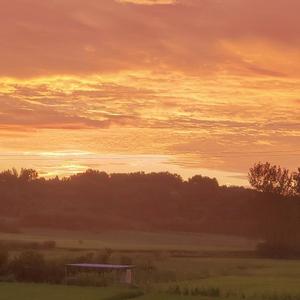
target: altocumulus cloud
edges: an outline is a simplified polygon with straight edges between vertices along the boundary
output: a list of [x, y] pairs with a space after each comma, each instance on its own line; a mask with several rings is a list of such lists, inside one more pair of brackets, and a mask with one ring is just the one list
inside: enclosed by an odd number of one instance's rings
[[[149, 1], [132, 1], [125, 3], [109, 0], [61, 0], [49, 1], [27, 0], [11, 0], [3, 6], [0, 13], [0, 34], [4, 42], [0, 48], [1, 64], [0, 76], [17, 76], [22, 77], [57, 74], [82, 74], [116, 72], [122, 70], [152, 69], [159, 70], [174, 70], [197, 74], [205, 74], [215, 72], [225, 72], [270, 75], [299, 75], [300, 27], [297, 13], [300, 9], [300, 2], [296, 0], [265, 0], [228, 0], [224, 1], [212, 0]], [[287, 52], [291, 58], [284, 66], [278, 59]]]

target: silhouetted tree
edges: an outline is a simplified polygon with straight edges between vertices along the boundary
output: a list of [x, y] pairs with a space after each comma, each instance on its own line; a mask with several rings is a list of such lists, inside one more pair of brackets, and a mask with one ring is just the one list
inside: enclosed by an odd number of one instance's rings
[[298, 171], [293, 174], [294, 185], [295, 193], [298, 195], [300, 195], [300, 168], [298, 168]]
[[19, 176], [19, 180], [23, 181], [24, 182], [28, 182], [36, 180], [38, 177], [38, 172], [36, 170], [32, 169], [26, 169], [22, 168]]
[[299, 173], [292, 173], [288, 170], [277, 166], [273, 166], [269, 163], [257, 163], [249, 172], [249, 180], [251, 185], [256, 189], [261, 192], [263, 201], [257, 207], [257, 215], [261, 230], [262, 237], [265, 241], [258, 248], [259, 252], [263, 254], [279, 257], [294, 256], [300, 255], [300, 234], [299, 230], [300, 222], [300, 204], [298, 185]]
[[188, 180], [188, 183], [191, 185], [197, 186], [199, 190], [200, 189], [205, 190], [209, 190], [211, 191], [216, 190], [219, 186], [218, 182], [216, 178], [211, 178], [204, 176], [198, 175], [196, 175], [194, 176]]
[[9, 184], [16, 182], [19, 176], [17, 170], [13, 168], [12, 170], [6, 170], [1, 172], [0, 175], [0, 183]]
[[293, 185], [293, 176], [288, 169], [282, 168], [280, 166], [272, 165], [268, 162], [264, 163], [259, 162], [254, 165], [250, 170], [248, 175], [251, 186], [258, 190], [258, 191], [268, 193], [285, 196], [289, 196], [293, 195], [295, 191]]

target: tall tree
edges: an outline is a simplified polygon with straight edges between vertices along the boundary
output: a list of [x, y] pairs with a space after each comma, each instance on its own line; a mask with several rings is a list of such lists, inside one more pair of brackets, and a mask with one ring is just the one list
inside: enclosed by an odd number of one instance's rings
[[272, 165], [268, 162], [264, 163], [259, 162], [254, 165], [250, 170], [248, 174], [249, 181], [252, 187], [253, 187], [257, 190], [262, 192], [285, 196], [290, 196], [295, 194], [294, 181], [294, 175], [287, 169], [279, 167], [281, 166]]
[[294, 173], [293, 178], [294, 182], [294, 186], [295, 192], [297, 195], [300, 195], [300, 168], [298, 168], [298, 171]]

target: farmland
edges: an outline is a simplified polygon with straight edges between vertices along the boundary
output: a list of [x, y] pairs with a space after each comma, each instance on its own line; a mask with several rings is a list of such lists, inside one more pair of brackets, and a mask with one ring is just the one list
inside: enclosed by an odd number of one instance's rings
[[85, 231], [78, 231], [30, 229], [24, 229], [21, 234], [5, 233], [0, 233], [0, 241], [2, 240], [39, 242], [47, 240], [52, 240], [56, 242], [58, 248], [63, 249], [94, 250], [106, 248], [111, 248], [115, 250], [137, 250], [141, 251], [146, 250], [175, 250], [198, 251], [222, 251], [239, 251], [254, 250], [258, 241], [239, 237], [224, 235], [203, 234], [199, 233], [173, 232], [161, 232], [157, 233], [153, 232], [129, 231], [102, 231], [93, 233]]
[[[300, 299], [300, 261], [282, 261], [251, 259], [213, 259], [209, 258], [187, 259], [180, 259], [169, 259], [162, 263], [157, 264], [161, 270], [168, 270], [174, 272], [178, 275], [177, 281], [168, 282], [167, 278], [162, 278], [161, 282], [153, 283], [145, 289], [144, 294], [136, 298], [142, 300], [163, 299], [197, 299], [201, 298], [208, 299], [201, 292], [204, 294], [212, 289], [218, 290], [220, 294], [208, 297], [211, 299], [233, 299]], [[36, 300], [41, 299], [50, 300], [71, 299], [75, 300], [80, 299], [95, 299], [99, 300], [103, 299], [107, 300], [112, 299], [128, 299], [127, 297], [135, 294], [134, 290], [118, 287], [76, 287], [39, 284], [26, 284], [6, 283], [0, 285], [1, 293], [0, 300], [7, 300], [21, 299]], [[190, 293], [197, 288], [201, 293], [197, 297], [185, 294]], [[183, 295], [175, 294], [170, 290], [179, 286]]]
[[22, 284], [19, 283], [15, 284], [0, 284], [0, 291], [1, 289], [0, 299], [3, 300], [21, 299], [26, 300], [37, 300], [41, 299], [46, 300], [66, 300], [70, 299], [75, 300], [82, 300], [87, 299], [94, 300], [125, 299], [134, 295], [134, 291], [130, 291], [129, 289], [123, 288], [114, 287], [110, 288], [98, 288], [84, 287], [86, 288], [78, 287], [60, 286], [41, 284]]
[[[127, 288], [118, 286], [100, 287], [87, 287], [39, 284], [2, 283], [0, 287], [1, 291], [0, 300], [75, 299], [95, 299], [100, 300], [137, 298], [141, 300], [174, 299], [257, 299], [276, 300], [287, 299], [296, 300], [300, 299], [300, 260], [278, 260], [261, 258], [251, 255], [258, 241], [229, 236], [187, 233], [154, 233], [125, 231], [93, 233], [58, 231], [49, 230], [45, 231], [31, 229], [19, 234], [0, 234], [0, 240], [37, 241], [52, 240], [56, 242], [56, 248], [51, 250], [39, 250], [47, 258], [53, 258], [69, 256], [76, 257], [90, 253], [96, 254], [109, 247], [111, 251], [110, 263], [119, 262], [124, 255], [138, 266], [136, 273], [136, 288]], [[141, 266], [146, 264], [151, 266], [150, 272], [141, 271]], [[12, 255], [16, 255], [18, 251], [14, 251]]]

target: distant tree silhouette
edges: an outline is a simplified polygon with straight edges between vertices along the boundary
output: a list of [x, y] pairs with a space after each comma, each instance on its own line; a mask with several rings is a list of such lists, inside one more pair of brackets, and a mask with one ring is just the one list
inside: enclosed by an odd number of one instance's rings
[[14, 168], [10, 170], [6, 170], [0, 173], [0, 182], [14, 182], [17, 180], [24, 182], [28, 182], [36, 180], [38, 177], [39, 176], [37, 171], [33, 169], [30, 169], [22, 168], [19, 175], [18, 171]]
[[122, 229], [147, 230], [169, 230], [192, 231], [214, 233], [233, 234], [263, 238], [275, 242], [287, 239], [289, 244], [293, 240], [299, 240], [294, 229], [300, 228], [297, 220], [300, 219], [300, 208], [299, 191], [300, 171], [293, 173], [281, 168], [259, 163], [250, 170], [249, 175], [252, 185], [256, 190], [243, 187], [219, 186], [216, 179], [198, 175], [186, 180], [182, 179], [179, 175], [166, 172], [154, 173], [139, 172], [126, 174], [122, 173], [109, 174], [96, 170], [90, 170], [65, 178], [56, 177], [49, 179], [38, 177], [38, 173], [31, 169], [22, 169], [19, 173], [14, 169], [0, 172], [0, 231], [20, 230], [24, 227], [43, 227], [61, 229], [87, 230]]
[[298, 168], [298, 171], [293, 174], [294, 186], [295, 191], [297, 195], [300, 195], [300, 168]]
[[294, 177], [292, 173], [287, 169], [279, 167], [281, 166], [272, 165], [268, 162], [264, 163], [259, 162], [254, 165], [250, 170], [248, 175], [251, 186], [258, 190], [258, 191], [268, 193], [285, 196], [291, 196], [295, 193], [294, 184]]
[[300, 256], [300, 210], [299, 187], [299, 171], [293, 173], [286, 169], [272, 164], [268, 163], [257, 163], [249, 172], [249, 182], [255, 189], [262, 193], [262, 203], [257, 206], [257, 218], [264, 241], [258, 248], [259, 252], [263, 254], [279, 257], [296, 256]]
[[44, 277], [45, 267], [45, 261], [43, 255], [40, 253], [32, 251], [25, 251], [27, 252], [22, 252], [19, 256], [14, 258], [11, 263], [11, 268], [17, 280], [21, 281], [36, 282], [40, 282], [42, 281]]
[[28, 182], [36, 180], [38, 177], [38, 172], [36, 170], [32, 169], [26, 169], [22, 168], [20, 173], [19, 176], [19, 180], [20, 180], [24, 182]]
[[214, 179], [204, 176], [200, 175], [196, 175], [194, 176], [188, 180], [188, 183], [192, 185], [196, 185], [199, 189], [216, 190], [219, 186], [218, 182], [216, 178], [212, 178]]
[[17, 170], [13, 168], [12, 170], [6, 170], [1, 172], [0, 175], [0, 183], [4, 183], [3, 184], [7, 183], [7, 184], [15, 182], [18, 178], [18, 174]]

